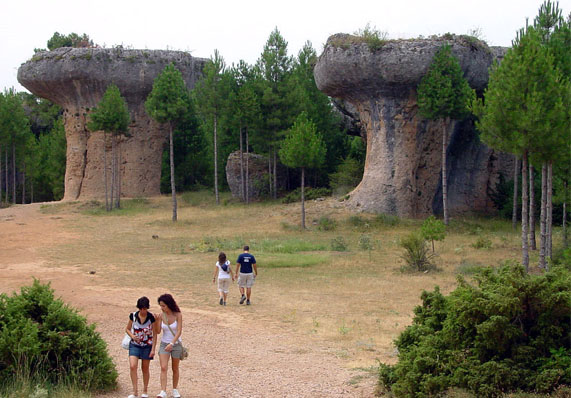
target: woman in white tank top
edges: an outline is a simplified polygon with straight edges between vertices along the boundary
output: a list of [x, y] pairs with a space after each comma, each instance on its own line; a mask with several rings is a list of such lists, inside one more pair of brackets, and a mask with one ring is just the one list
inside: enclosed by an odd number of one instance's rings
[[156, 398], [166, 398], [168, 362], [172, 357], [173, 387], [172, 394], [173, 398], [180, 398], [181, 396], [177, 388], [180, 376], [179, 369], [180, 360], [182, 353], [182, 346], [180, 338], [182, 333], [182, 314], [172, 295], [168, 294], [163, 294], [157, 299], [163, 313], [157, 316], [161, 326], [160, 331], [162, 334], [159, 352], [161, 371], [160, 375], [161, 391]]

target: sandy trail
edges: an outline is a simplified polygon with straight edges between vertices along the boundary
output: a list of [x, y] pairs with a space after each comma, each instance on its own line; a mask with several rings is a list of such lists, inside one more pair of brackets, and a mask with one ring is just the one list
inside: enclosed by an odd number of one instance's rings
[[[274, 323], [249, 322], [246, 312], [233, 311], [231, 307], [221, 308], [216, 312], [204, 309], [182, 307], [184, 318], [184, 340], [191, 353], [189, 360], [182, 363], [179, 390], [184, 397], [372, 397], [375, 381], [369, 374], [346, 369], [341, 361], [329, 352], [326, 347], [313, 344], [304, 344], [303, 338]], [[51, 284], [57, 295], [86, 315], [90, 322], [95, 322], [98, 330], [106, 341], [119, 373], [118, 390], [100, 397], [127, 397], [131, 392], [127, 354], [120, 346], [128, 313], [133, 310], [133, 303], [126, 301], [126, 297], [136, 296], [137, 285], [119, 290], [109, 288], [104, 276], [87, 274], [81, 266], [57, 267], [49, 263], [49, 251], [52, 246], [80, 237], [66, 228], [66, 219], [75, 215], [66, 213], [55, 216], [40, 213], [40, 203], [0, 209], [0, 293], [11, 293], [23, 285], [29, 285], [34, 277]], [[154, 397], [159, 390], [159, 359], [152, 361], [149, 396]], [[157, 298], [163, 290], [145, 288], [145, 295]]]

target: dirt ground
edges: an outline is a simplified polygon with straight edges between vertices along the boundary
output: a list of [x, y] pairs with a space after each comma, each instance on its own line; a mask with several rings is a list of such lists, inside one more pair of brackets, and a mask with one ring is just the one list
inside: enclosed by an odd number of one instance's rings
[[[376, 379], [374, 373], [350, 369], [323, 344], [305, 344], [304, 338], [275, 321], [250, 320], [246, 311], [213, 311], [207, 307], [181, 308], [184, 315], [184, 339], [191, 352], [190, 359], [181, 363], [181, 379], [179, 390], [184, 397], [373, 397]], [[131, 297], [136, 296], [138, 288], [144, 281], [118, 289], [114, 288], [109, 276], [85, 272], [85, 266], [73, 265], [73, 259], [63, 265], [50, 264], [49, 254], [53, 247], [81, 238], [83, 231], [67, 228], [66, 219], [74, 214], [45, 214], [40, 211], [41, 203], [0, 209], [0, 292], [10, 294], [24, 285], [30, 285], [33, 277], [52, 284], [57, 296], [76, 308], [92, 322], [97, 323], [97, 329], [106, 341], [119, 373], [118, 388], [115, 392], [100, 396], [107, 398], [128, 396], [131, 392], [127, 354], [120, 346], [125, 326], [125, 317], [133, 308]], [[159, 359], [152, 361], [149, 396], [153, 397], [159, 392]], [[157, 297], [164, 292], [162, 288], [144, 286], [147, 297]], [[171, 396], [170, 375], [169, 371], [169, 397]]]

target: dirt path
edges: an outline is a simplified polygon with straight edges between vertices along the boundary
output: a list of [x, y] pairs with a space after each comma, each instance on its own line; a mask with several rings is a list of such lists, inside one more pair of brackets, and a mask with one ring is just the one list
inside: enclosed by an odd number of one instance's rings
[[[229, 308], [216, 312], [204, 309], [183, 307], [184, 321], [184, 339], [191, 352], [190, 359], [182, 363], [179, 389], [184, 397], [372, 397], [375, 381], [370, 374], [346, 369], [340, 360], [327, 351], [327, 347], [314, 344], [304, 344], [304, 339], [277, 324], [256, 322], [250, 323], [246, 313], [238, 313]], [[98, 330], [106, 341], [119, 373], [119, 389], [103, 397], [125, 397], [131, 393], [126, 351], [119, 347], [125, 325], [125, 317], [134, 305], [123, 298], [133, 296], [123, 293], [131, 288], [135, 293], [137, 286], [127, 287], [120, 292], [110, 288], [104, 276], [87, 274], [80, 266], [56, 267], [49, 262], [49, 250], [60, 243], [80, 238], [81, 232], [73, 232], [65, 225], [74, 214], [49, 215], [40, 213], [40, 204], [0, 208], [0, 292], [9, 293], [31, 283], [34, 276], [44, 282], [50, 281], [57, 295], [86, 315], [90, 322], [96, 322]], [[149, 394], [152, 398], [159, 390], [159, 365], [157, 359], [151, 363], [151, 378]], [[145, 288], [145, 294], [155, 298], [164, 291]]]

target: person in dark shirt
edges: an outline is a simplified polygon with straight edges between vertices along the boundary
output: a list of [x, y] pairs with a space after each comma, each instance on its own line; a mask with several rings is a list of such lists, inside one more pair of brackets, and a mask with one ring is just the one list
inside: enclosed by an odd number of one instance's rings
[[245, 304], [250, 305], [251, 290], [258, 273], [255, 257], [249, 253], [249, 246], [245, 245], [243, 249], [244, 253], [240, 254], [236, 262], [237, 264], [236, 274], [238, 275], [238, 284], [241, 295], [240, 304]]

